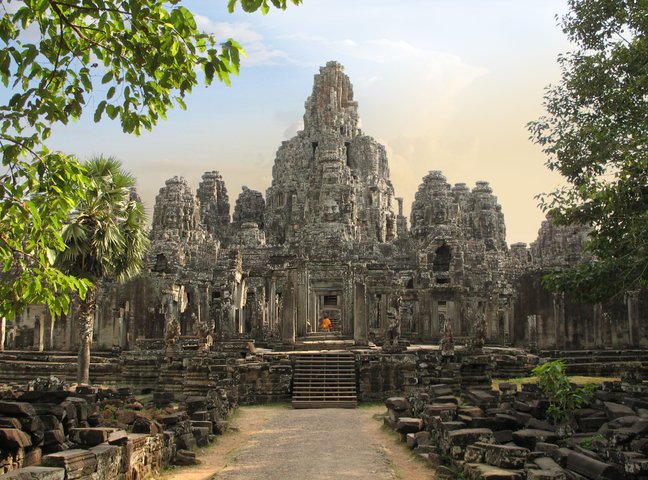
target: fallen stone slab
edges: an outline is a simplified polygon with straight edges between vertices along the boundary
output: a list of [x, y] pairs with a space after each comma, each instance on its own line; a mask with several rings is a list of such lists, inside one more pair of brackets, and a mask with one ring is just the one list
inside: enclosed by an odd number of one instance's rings
[[119, 478], [119, 472], [121, 463], [122, 451], [121, 447], [106, 444], [102, 444], [92, 447], [90, 450], [95, 456], [97, 460], [96, 476], [100, 479], [108, 479]]
[[579, 453], [571, 451], [567, 454], [566, 461], [566, 468], [582, 475], [588, 478], [600, 480], [623, 480], [625, 476], [616, 466], [608, 464]]
[[396, 423], [395, 430], [399, 433], [404, 434], [411, 433], [415, 433], [421, 431], [424, 427], [423, 420], [419, 418], [413, 417], [400, 417]]
[[537, 442], [555, 443], [559, 439], [558, 435], [554, 432], [544, 430], [532, 429], [524, 429], [513, 432], [513, 441], [518, 445], [529, 449], [533, 451]]
[[0, 417], [0, 428], [11, 428], [20, 429], [23, 427], [18, 419], [19, 418], [11, 417]]
[[566, 480], [567, 478], [565, 471], [559, 472], [550, 470], [534, 469], [527, 469], [527, 480]]
[[446, 449], [451, 456], [456, 459], [462, 459], [466, 448], [470, 445], [480, 442], [485, 443], [495, 443], [493, 432], [489, 429], [458, 429], [460, 430], [449, 431], [444, 438], [444, 441]]
[[530, 451], [526, 448], [508, 445], [490, 444], [482, 444], [485, 452], [485, 463], [502, 468], [519, 469], [523, 468], [525, 464]]
[[523, 480], [527, 477], [523, 470], [509, 470], [484, 464], [476, 463], [466, 463], [464, 466], [464, 473], [469, 480]]
[[78, 445], [85, 447], [92, 447], [108, 441], [110, 434], [117, 430], [114, 428], [103, 428], [97, 427], [95, 428], [74, 428], [69, 431], [69, 437], [71, 441]]
[[66, 441], [66, 437], [63, 428], [59, 426], [59, 428], [51, 430], [46, 430], [44, 433], [44, 438], [43, 443], [44, 445], [61, 444]]
[[0, 414], [10, 416], [29, 417], [33, 417], [37, 415], [35, 410], [33, 406], [29, 403], [25, 402], [20, 402], [0, 401]]
[[612, 402], [604, 402], [604, 408], [608, 419], [612, 420], [616, 419], [620, 417], [629, 416], [635, 416], [636, 414], [633, 409], [625, 405]]
[[194, 465], [198, 463], [196, 457], [195, 453], [187, 450], [181, 449], [176, 452], [174, 464], [176, 465], [183, 466]]
[[43, 466], [64, 468], [67, 472], [66, 476], [66, 480], [74, 480], [95, 472], [97, 467], [97, 460], [95, 454], [88, 450], [74, 449], [64, 451], [47, 455], [43, 458], [42, 462]]
[[404, 411], [409, 409], [409, 402], [403, 397], [390, 397], [385, 400], [385, 406], [390, 409], [397, 411]]
[[6, 473], [1, 476], [2, 480], [65, 480], [66, 471], [62, 468], [45, 467], [37, 466], [32, 466], [19, 469]]
[[30, 436], [26, 433], [18, 429], [12, 428], [0, 428], [0, 447], [9, 450], [13, 451], [19, 448], [31, 447], [32, 443]]

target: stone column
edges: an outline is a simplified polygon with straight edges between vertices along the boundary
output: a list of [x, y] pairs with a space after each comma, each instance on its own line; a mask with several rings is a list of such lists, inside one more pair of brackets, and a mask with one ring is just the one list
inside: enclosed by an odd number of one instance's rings
[[267, 300], [268, 310], [268, 326], [270, 331], [275, 330], [276, 324], [277, 303], [276, 298], [276, 281], [273, 275], [270, 280], [269, 295]]
[[34, 347], [35, 347], [37, 351], [42, 352], [44, 351], [44, 320], [43, 316], [38, 315], [35, 320], [36, 334], [35, 343]]
[[626, 299], [628, 318], [628, 342], [630, 346], [636, 346], [637, 333], [636, 331], [639, 320], [639, 291], [630, 291], [626, 293]]
[[4, 317], [0, 317], [0, 352], [4, 351], [5, 340], [6, 334], [6, 318]]
[[286, 286], [284, 290], [283, 301], [283, 309], [281, 323], [282, 321], [282, 331], [281, 329], [282, 342], [286, 345], [295, 345], [295, 296], [294, 273], [290, 272], [287, 279]]
[[564, 301], [564, 293], [554, 293], [553, 296], [554, 321], [555, 325], [555, 329], [556, 349], [562, 349], [566, 348], [565, 316]]
[[354, 336], [354, 322], [353, 318], [354, 314], [354, 285], [351, 273], [347, 271], [346, 278], [343, 283], [342, 298], [342, 335]]
[[366, 293], [366, 289], [364, 283], [359, 282], [355, 282], [354, 295], [354, 339], [355, 345], [360, 345], [364, 346], [368, 345], [368, 329], [367, 316]]
[[308, 296], [309, 292], [308, 283], [308, 270], [305, 268], [299, 272], [297, 276], [298, 280], [296, 288], [297, 294], [296, 330], [296, 334], [298, 337], [302, 337], [306, 336], [306, 324], [308, 317]]

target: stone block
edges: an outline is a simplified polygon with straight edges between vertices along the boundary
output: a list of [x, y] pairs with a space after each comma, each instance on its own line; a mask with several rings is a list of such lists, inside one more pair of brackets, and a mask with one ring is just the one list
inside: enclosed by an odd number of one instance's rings
[[521, 447], [507, 445], [491, 444], [476, 444], [481, 446], [485, 452], [484, 459], [484, 463], [495, 466], [505, 468], [518, 469], [523, 468], [529, 454], [530, 453], [528, 449]]
[[117, 430], [113, 428], [75, 428], [70, 430], [69, 435], [70, 440], [76, 444], [85, 447], [92, 447], [108, 441], [110, 434]]
[[501, 430], [499, 431], [494, 431], [493, 433], [496, 443], [500, 444], [504, 444], [508, 443], [513, 442], [512, 430]]
[[88, 450], [74, 449], [47, 455], [42, 460], [43, 466], [56, 467], [64, 468], [66, 471], [66, 480], [75, 480], [95, 472], [97, 468], [97, 460], [95, 454]]
[[28, 447], [32, 445], [31, 437], [26, 433], [18, 429], [12, 428], [0, 428], [0, 448], [13, 451], [22, 448]]
[[462, 459], [466, 448], [468, 446], [478, 442], [487, 443], [494, 443], [493, 431], [487, 429], [458, 429], [460, 430], [449, 431], [444, 438], [445, 447], [447, 451], [453, 458]]
[[556, 462], [551, 458], [543, 456], [533, 460], [533, 463], [542, 471], [550, 473], [554, 473], [556, 476], [548, 478], [559, 480], [565, 478], [565, 473], [562, 467]]
[[23, 462], [24, 467], [40, 465], [42, 460], [42, 455], [43, 455], [41, 447], [34, 447], [25, 450]]
[[198, 421], [192, 420], [191, 423], [191, 427], [194, 428], [194, 427], [205, 428], [207, 429], [209, 434], [213, 434], [213, 422], [209, 421]]
[[211, 433], [211, 423], [209, 428], [205, 427], [192, 427], [191, 431], [196, 441], [197, 447], [204, 447], [209, 444], [209, 440]]
[[566, 480], [566, 475], [564, 471], [560, 472], [553, 471], [549, 470], [535, 469], [528, 469], [526, 479], [529, 480]]
[[518, 445], [529, 449], [530, 450], [534, 450], [537, 442], [555, 443], [559, 438], [555, 432], [535, 429], [524, 429], [513, 432], [513, 441]]
[[97, 462], [96, 474], [98, 479], [112, 479], [118, 477], [121, 463], [122, 450], [120, 447], [106, 444], [100, 444], [89, 449], [95, 455]]
[[472, 480], [524, 480], [526, 477], [524, 470], [509, 470], [481, 463], [466, 463], [464, 466], [464, 472], [467, 479]]
[[637, 416], [633, 409], [625, 405], [617, 403], [611, 402], [604, 402], [604, 406], [605, 412], [609, 420], [613, 420], [621, 417], [630, 416]]
[[65, 409], [61, 405], [52, 403], [37, 403], [32, 405], [38, 416], [49, 415], [53, 415], [57, 417], [61, 421], [65, 415]]
[[0, 414], [8, 416], [27, 417], [33, 417], [37, 415], [35, 408], [29, 403], [23, 402], [0, 401]]
[[567, 468], [588, 478], [604, 480], [622, 480], [626, 477], [618, 468], [614, 466], [573, 451], [570, 451], [567, 456], [566, 461], [566, 468]]
[[414, 433], [408, 433], [406, 436], [406, 443], [409, 448], [413, 449], [417, 446], [417, 442], [416, 437]]
[[388, 409], [398, 411], [404, 411], [409, 410], [409, 402], [403, 397], [391, 397], [385, 400], [385, 405]]
[[178, 449], [191, 450], [197, 447], [197, 442], [192, 434], [182, 434], [177, 437], [176, 442]]
[[50, 414], [44, 415], [38, 415], [42, 423], [44, 430], [52, 430], [60, 428], [62, 424], [60, 420], [56, 415]]
[[450, 386], [445, 384], [438, 384], [434, 385], [431, 385], [428, 389], [431, 397], [435, 398], [437, 397], [453, 395], [454, 392]]
[[45, 446], [55, 444], [61, 444], [66, 441], [66, 437], [62, 425], [61, 427], [51, 430], [46, 430], [44, 433], [44, 438], [43, 443]]
[[62, 468], [58, 468], [37, 466], [30, 466], [25, 468], [21, 468], [7, 473], [1, 476], [2, 480], [65, 480], [66, 471]]
[[194, 465], [198, 463], [196, 457], [195, 453], [190, 451], [181, 449], [177, 451], [174, 461], [174, 465], [185, 466]]
[[396, 424], [395, 430], [399, 433], [404, 434], [411, 433], [415, 433], [421, 431], [424, 427], [423, 420], [419, 418], [413, 417], [401, 417]]
[[22, 425], [17, 417], [0, 417], [0, 428], [9, 428], [22, 429]]
[[594, 432], [598, 431], [601, 426], [605, 424], [608, 420], [606, 416], [594, 416], [590, 417], [584, 417], [577, 420], [578, 425], [581, 431], [586, 432]]

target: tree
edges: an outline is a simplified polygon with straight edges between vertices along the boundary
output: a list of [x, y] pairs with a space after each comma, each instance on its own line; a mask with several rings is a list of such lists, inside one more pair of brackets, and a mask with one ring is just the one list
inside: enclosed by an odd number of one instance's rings
[[[0, 109], [0, 152], [3, 167], [0, 171], [0, 315], [10, 319], [28, 304], [45, 303], [54, 315], [64, 313], [70, 304], [70, 292], [76, 291], [83, 297], [90, 286], [88, 282], [63, 273], [53, 266], [53, 257], [65, 248], [61, 235], [61, 228], [68, 212], [81, 201], [89, 184], [83, 167], [69, 154], [49, 151], [46, 143], [55, 124], [65, 124], [80, 117], [92, 105], [95, 122], [105, 117], [119, 120], [124, 132], [138, 134], [144, 129], [151, 129], [175, 104], [185, 109], [184, 98], [200, 81], [198, 71], [208, 86], [215, 78], [229, 85], [230, 75], [239, 73], [241, 46], [231, 39], [219, 44], [214, 37], [199, 31], [192, 13], [178, 4], [179, 0], [0, 0], [0, 80], [11, 97]], [[271, 6], [285, 10], [288, 0], [240, 0], [243, 10], [268, 12]], [[228, 0], [228, 10], [233, 12], [238, 0]], [[289, 0], [296, 5], [302, 0]]]
[[532, 138], [548, 156], [547, 166], [563, 175], [568, 185], [540, 197], [542, 206], [556, 224], [579, 224], [592, 227], [587, 249], [593, 254], [593, 260], [572, 270], [554, 273], [545, 277], [545, 285], [554, 290], [569, 291], [586, 301], [601, 301], [648, 284], [648, 0], [569, 0], [570, 11], [562, 19], [562, 29], [577, 48], [572, 52], [558, 57], [563, 76], [559, 84], [548, 87], [544, 98], [546, 115], [528, 125]]
[[135, 178], [123, 170], [119, 161], [111, 157], [95, 157], [85, 164], [89, 181], [89, 186], [84, 199], [70, 213], [62, 232], [65, 248], [57, 257], [55, 266], [68, 275], [88, 281], [91, 285], [83, 299], [79, 301], [78, 317], [79, 327], [79, 358], [78, 383], [89, 383], [90, 348], [92, 340], [97, 288], [102, 280], [114, 278], [121, 283], [132, 278], [142, 269], [149, 243], [145, 230], [145, 217], [143, 205], [134, 193]]

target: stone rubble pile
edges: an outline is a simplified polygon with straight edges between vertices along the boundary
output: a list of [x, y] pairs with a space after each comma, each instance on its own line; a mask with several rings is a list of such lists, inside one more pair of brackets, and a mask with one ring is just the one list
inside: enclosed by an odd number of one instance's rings
[[227, 415], [230, 409], [226, 396], [220, 395], [216, 398], [168, 393], [154, 393], [148, 409], [136, 400], [130, 388], [99, 389], [87, 386], [78, 386], [75, 392], [61, 390], [20, 392], [11, 397], [4, 395], [0, 400], [0, 479], [61, 480], [102, 480], [106, 479], [129, 480], [141, 479], [159, 473], [162, 467], [173, 465], [188, 465], [197, 463], [193, 449], [207, 445], [228, 428]]
[[498, 391], [470, 389], [459, 397], [450, 386], [441, 384], [428, 386], [406, 397], [391, 397], [386, 400], [387, 413], [383, 423], [401, 434], [401, 439], [435, 468], [439, 479], [504, 480], [575, 480], [593, 479], [648, 480], [648, 387], [645, 383], [607, 382], [594, 392], [589, 404], [574, 411], [569, 424], [556, 426], [546, 415], [549, 404], [536, 385], [523, 385], [519, 393], [515, 384], [501, 383]]

